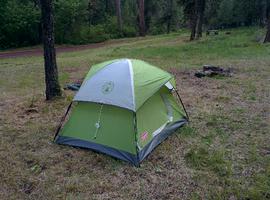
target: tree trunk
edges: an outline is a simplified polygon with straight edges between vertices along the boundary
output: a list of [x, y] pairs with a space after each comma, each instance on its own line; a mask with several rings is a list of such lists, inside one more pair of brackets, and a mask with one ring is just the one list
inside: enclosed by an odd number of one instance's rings
[[144, 0], [138, 0], [139, 14], [139, 35], [141, 36], [145, 36], [145, 23], [144, 8]]
[[[105, 0], [105, 9], [106, 13], [109, 13], [109, 6], [110, 8], [109, 4], [109, 0]], [[90, 1], [89, 0], [89, 2], [90, 2]]]
[[266, 20], [267, 22], [267, 0], [263, 0], [259, 1], [259, 9], [260, 13], [259, 18], [259, 25], [260, 27], [264, 27], [265, 25]]
[[194, 3], [191, 9], [190, 18], [190, 26], [191, 30], [190, 41], [193, 41], [195, 39], [196, 33], [197, 24], [198, 16], [198, 0], [194, 0]]
[[167, 24], [167, 34], [169, 34], [171, 30], [171, 19], [168, 19]]
[[267, 12], [266, 10], [267, 16], [267, 32], [265, 38], [264, 43], [270, 42], [270, 3], [268, 0], [267, 2]]
[[198, 16], [197, 29], [197, 33], [196, 38], [198, 39], [202, 37], [202, 29], [204, 16], [205, 6], [206, 0], [198, 0]]
[[119, 32], [120, 32], [120, 35], [122, 35], [122, 25], [123, 27], [122, 23], [122, 19], [121, 8], [121, 0], [115, 0], [116, 8], [117, 19]]
[[169, 34], [171, 30], [172, 18], [173, 12], [172, 14], [173, 10], [173, 0], [168, 0], [168, 6], [167, 21], [167, 34]]
[[266, 43], [270, 42], [270, 14], [268, 14], [267, 30], [267, 32], [265, 38], [264, 43]]
[[191, 26], [191, 30], [190, 41], [193, 41], [195, 39], [196, 33], [196, 21], [197, 21], [194, 16], [193, 16], [191, 20], [191, 24], [190, 22]]
[[61, 90], [58, 79], [58, 72], [57, 68], [55, 51], [54, 44], [54, 26], [52, 8], [53, 10], [52, 1], [53, 0], [40, 0], [41, 10], [42, 29], [43, 35], [43, 41], [45, 69], [45, 73], [46, 93], [46, 99], [49, 100], [57, 96], [61, 96]]

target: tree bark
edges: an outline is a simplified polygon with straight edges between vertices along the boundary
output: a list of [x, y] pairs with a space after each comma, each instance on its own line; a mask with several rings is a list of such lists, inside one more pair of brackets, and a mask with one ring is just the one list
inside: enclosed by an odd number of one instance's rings
[[204, 13], [205, 9], [206, 0], [198, 0], [198, 14], [197, 29], [197, 33], [196, 38], [198, 39], [202, 37], [202, 29], [204, 17]]
[[58, 73], [56, 61], [56, 57], [54, 45], [55, 42], [54, 37], [54, 30], [53, 9], [52, 0], [40, 0], [41, 10], [42, 32], [43, 38], [44, 60], [45, 73], [46, 93], [46, 100], [49, 100], [57, 96], [61, 96], [61, 90], [58, 79]]
[[145, 36], [145, 22], [144, 9], [145, 5], [144, 7], [144, 0], [138, 0], [139, 14], [139, 35], [141, 36]]
[[118, 27], [120, 34], [121, 35], [122, 35], [122, 31], [123, 27], [122, 29], [123, 25], [122, 21], [121, 6], [121, 0], [115, 0], [116, 10], [117, 19]]

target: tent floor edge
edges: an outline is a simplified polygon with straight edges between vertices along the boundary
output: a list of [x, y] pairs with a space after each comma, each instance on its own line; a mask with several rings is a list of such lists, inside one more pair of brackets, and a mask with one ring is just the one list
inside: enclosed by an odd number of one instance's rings
[[58, 136], [55, 142], [55, 143], [63, 145], [67, 145], [81, 148], [90, 149], [94, 151], [109, 155], [110, 156], [114, 157], [127, 162], [130, 163], [135, 166], [139, 166], [138, 158], [137, 155], [132, 155], [134, 154], [124, 151], [120, 150], [110, 147], [92, 142], [74, 138], [70, 137], [62, 136]]
[[135, 155], [131, 154], [131, 153], [103, 145], [92, 142], [74, 138], [71, 137], [61, 136], [59, 134], [55, 141], [55, 143], [63, 145], [67, 145], [81, 148], [90, 149], [94, 151], [109, 155], [110, 156], [114, 157], [127, 162], [135, 166], [136, 167], [140, 167], [140, 163], [161, 143], [171, 135], [178, 129], [185, 125], [188, 121], [187, 119], [183, 118], [184, 119], [180, 120], [168, 125], [156, 136], [140, 151]]
[[143, 161], [157, 146], [172, 134], [178, 129], [183, 126], [187, 123], [188, 123], [188, 119], [184, 118], [180, 120], [168, 125], [157, 135], [139, 152], [139, 163]]

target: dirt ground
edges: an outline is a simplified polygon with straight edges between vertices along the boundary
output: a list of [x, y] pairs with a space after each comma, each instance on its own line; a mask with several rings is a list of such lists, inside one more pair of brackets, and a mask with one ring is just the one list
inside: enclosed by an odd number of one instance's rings
[[[66, 45], [56, 46], [56, 51], [57, 53], [72, 52], [90, 49], [94, 49], [102, 47], [109, 46], [115, 44], [119, 44], [121, 41], [110, 40], [105, 42], [89, 44], [85, 45]], [[14, 58], [18, 57], [35, 56], [39, 56], [43, 55], [43, 51], [42, 47], [34, 47], [36, 48], [22, 49], [21, 50], [15, 49], [7, 51], [0, 51], [0, 58]]]
[[[175, 133], [155, 149], [142, 163], [140, 168], [133, 167], [129, 164], [99, 153], [87, 150], [58, 145], [52, 142], [55, 130], [69, 103], [72, 99], [74, 92], [64, 90], [64, 97], [48, 102], [44, 101], [44, 86], [39, 84], [39, 80], [43, 79], [42, 60], [37, 58], [25, 59], [28, 57], [13, 59], [7, 59], [1, 63], [0, 126], [0, 199], [95, 199], [99, 200], [108, 199], [133, 199], [137, 200], [164, 199], [231, 199], [253, 200], [270, 199], [270, 136], [270, 86], [270, 62], [269, 58], [254, 57], [232, 58], [230, 52], [223, 56], [229, 56], [224, 60], [216, 59], [226, 67], [233, 67], [233, 77], [197, 78], [193, 75], [197, 68], [190, 64], [198, 61], [190, 59], [186, 68], [175, 68], [176, 56], [170, 57], [172, 66], [166, 69], [176, 76], [177, 86], [190, 117], [190, 123]], [[82, 79], [89, 67], [80, 60], [89, 58], [90, 52], [82, 58], [80, 52], [76, 54], [68, 54], [58, 58], [62, 83], [71, 82]], [[165, 41], [170, 41], [170, 38], [156, 38], [161, 40], [159, 46], [145, 49], [145, 44], [135, 50], [128, 46], [108, 50], [102, 49], [99, 54], [94, 52], [89, 59], [93, 60], [106, 57], [112, 59], [113, 52], [117, 56], [123, 52], [129, 51], [133, 54], [145, 50], [144, 54], [150, 51], [149, 55], [152, 60], [158, 62], [163, 62], [163, 57], [158, 57], [169, 50], [173, 52], [182, 50], [169, 46], [162, 50]], [[193, 57], [197, 55], [197, 45], [208, 45], [207, 41], [183, 47], [183, 52], [190, 51], [189, 55], [194, 51]], [[260, 48], [256, 43], [253, 52]], [[76, 67], [77, 60], [83, 67]], [[181, 44], [171, 42], [179, 48]], [[216, 56], [215, 52], [208, 52], [208, 54]], [[173, 40], [179, 36], [171, 36]], [[217, 43], [226, 40], [222, 38]], [[153, 43], [154, 38], [149, 44]]]

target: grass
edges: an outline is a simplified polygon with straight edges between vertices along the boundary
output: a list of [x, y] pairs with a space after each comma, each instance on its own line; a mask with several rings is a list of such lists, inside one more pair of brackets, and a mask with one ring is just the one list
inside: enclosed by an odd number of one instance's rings
[[[233, 29], [230, 36], [221, 31], [219, 36], [204, 37], [201, 41], [188, 42], [188, 33], [184, 31], [167, 35], [149, 36], [142, 38], [125, 39], [117, 44], [99, 48], [59, 54], [57, 58], [61, 85], [83, 78], [91, 65], [105, 60], [124, 57], [143, 59], [171, 72], [176, 76], [177, 84], [192, 121], [163, 143], [142, 163], [141, 168], [136, 168], [116, 159], [90, 151], [52, 144], [53, 134], [63, 113], [74, 94], [68, 91], [64, 91], [64, 97], [50, 102], [44, 102], [44, 74], [42, 57], [25, 57], [0, 60], [0, 113], [0, 199], [246, 199], [270, 199], [270, 147], [269, 106], [270, 46], [262, 44], [257, 41], [262, 35], [262, 30], [255, 28]], [[195, 78], [192, 73], [204, 64], [210, 64], [233, 68], [233, 76], [226, 78]]]

